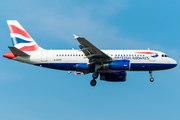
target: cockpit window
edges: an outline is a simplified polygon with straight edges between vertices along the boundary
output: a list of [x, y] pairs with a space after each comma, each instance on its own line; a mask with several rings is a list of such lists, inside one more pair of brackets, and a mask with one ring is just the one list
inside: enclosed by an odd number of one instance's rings
[[162, 57], [170, 57], [168, 55], [164, 54], [162, 54]]
[[168, 57], [168, 55], [165, 55], [165, 57]]

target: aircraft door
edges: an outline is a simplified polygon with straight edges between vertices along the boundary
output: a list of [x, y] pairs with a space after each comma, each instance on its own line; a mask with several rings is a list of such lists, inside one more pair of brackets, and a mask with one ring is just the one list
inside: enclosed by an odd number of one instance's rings
[[43, 50], [41, 53], [41, 61], [43, 62], [47, 62], [47, 51]]

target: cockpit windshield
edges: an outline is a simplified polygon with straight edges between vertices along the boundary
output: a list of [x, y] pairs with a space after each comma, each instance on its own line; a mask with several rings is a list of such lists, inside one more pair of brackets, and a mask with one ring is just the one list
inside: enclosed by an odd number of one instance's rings
[[162, 57], [170, 57], [168, 55], [164, 54], [162, 54]]

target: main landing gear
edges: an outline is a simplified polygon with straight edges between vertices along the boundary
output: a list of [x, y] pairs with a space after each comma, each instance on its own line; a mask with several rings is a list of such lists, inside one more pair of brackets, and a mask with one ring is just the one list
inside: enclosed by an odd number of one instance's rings
[[92, 85], [90, 86], [95, 86], [96, 84], [97, 83], [95, 79], [97, 79], [99, 74], [96, 72], [95, 72], [92, 74], [93, 80], [91, 80], [90, 84]]
[[97, 79], [99, 74], [98, 74], [97, 70], [101, 68], [101, 64], [95, 64], [95, 72], [92, 74], [93, 80], [91, 80], [90, 84], [92, 85], [90, 86], [95, 86], [97, 82], [96, 81], [95, 79]]
[[154, 80], [154, 78], [152, 76], [152, 71], [149, 71], [150, 76], [151, 78], [150, 77], [150, 82], [153, 82]]
[[90, 84], [92, 85], [90, 86], [95, 86], [97, 82], [96, 81], [94, 78], [93, 80], [91, 80]]

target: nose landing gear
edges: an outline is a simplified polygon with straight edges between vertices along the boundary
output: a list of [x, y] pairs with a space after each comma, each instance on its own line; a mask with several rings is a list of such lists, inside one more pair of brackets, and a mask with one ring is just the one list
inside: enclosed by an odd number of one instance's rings
[[153, 82], [154, 80], [154, 78], [152, 76], [152, 71], [149, 71], [150, 76], [151, 78], [150, 77], [150, 82]]
[[153, 82], [154, 80], [153, 76], [151, 79], [150, 77], [150, 82]]

